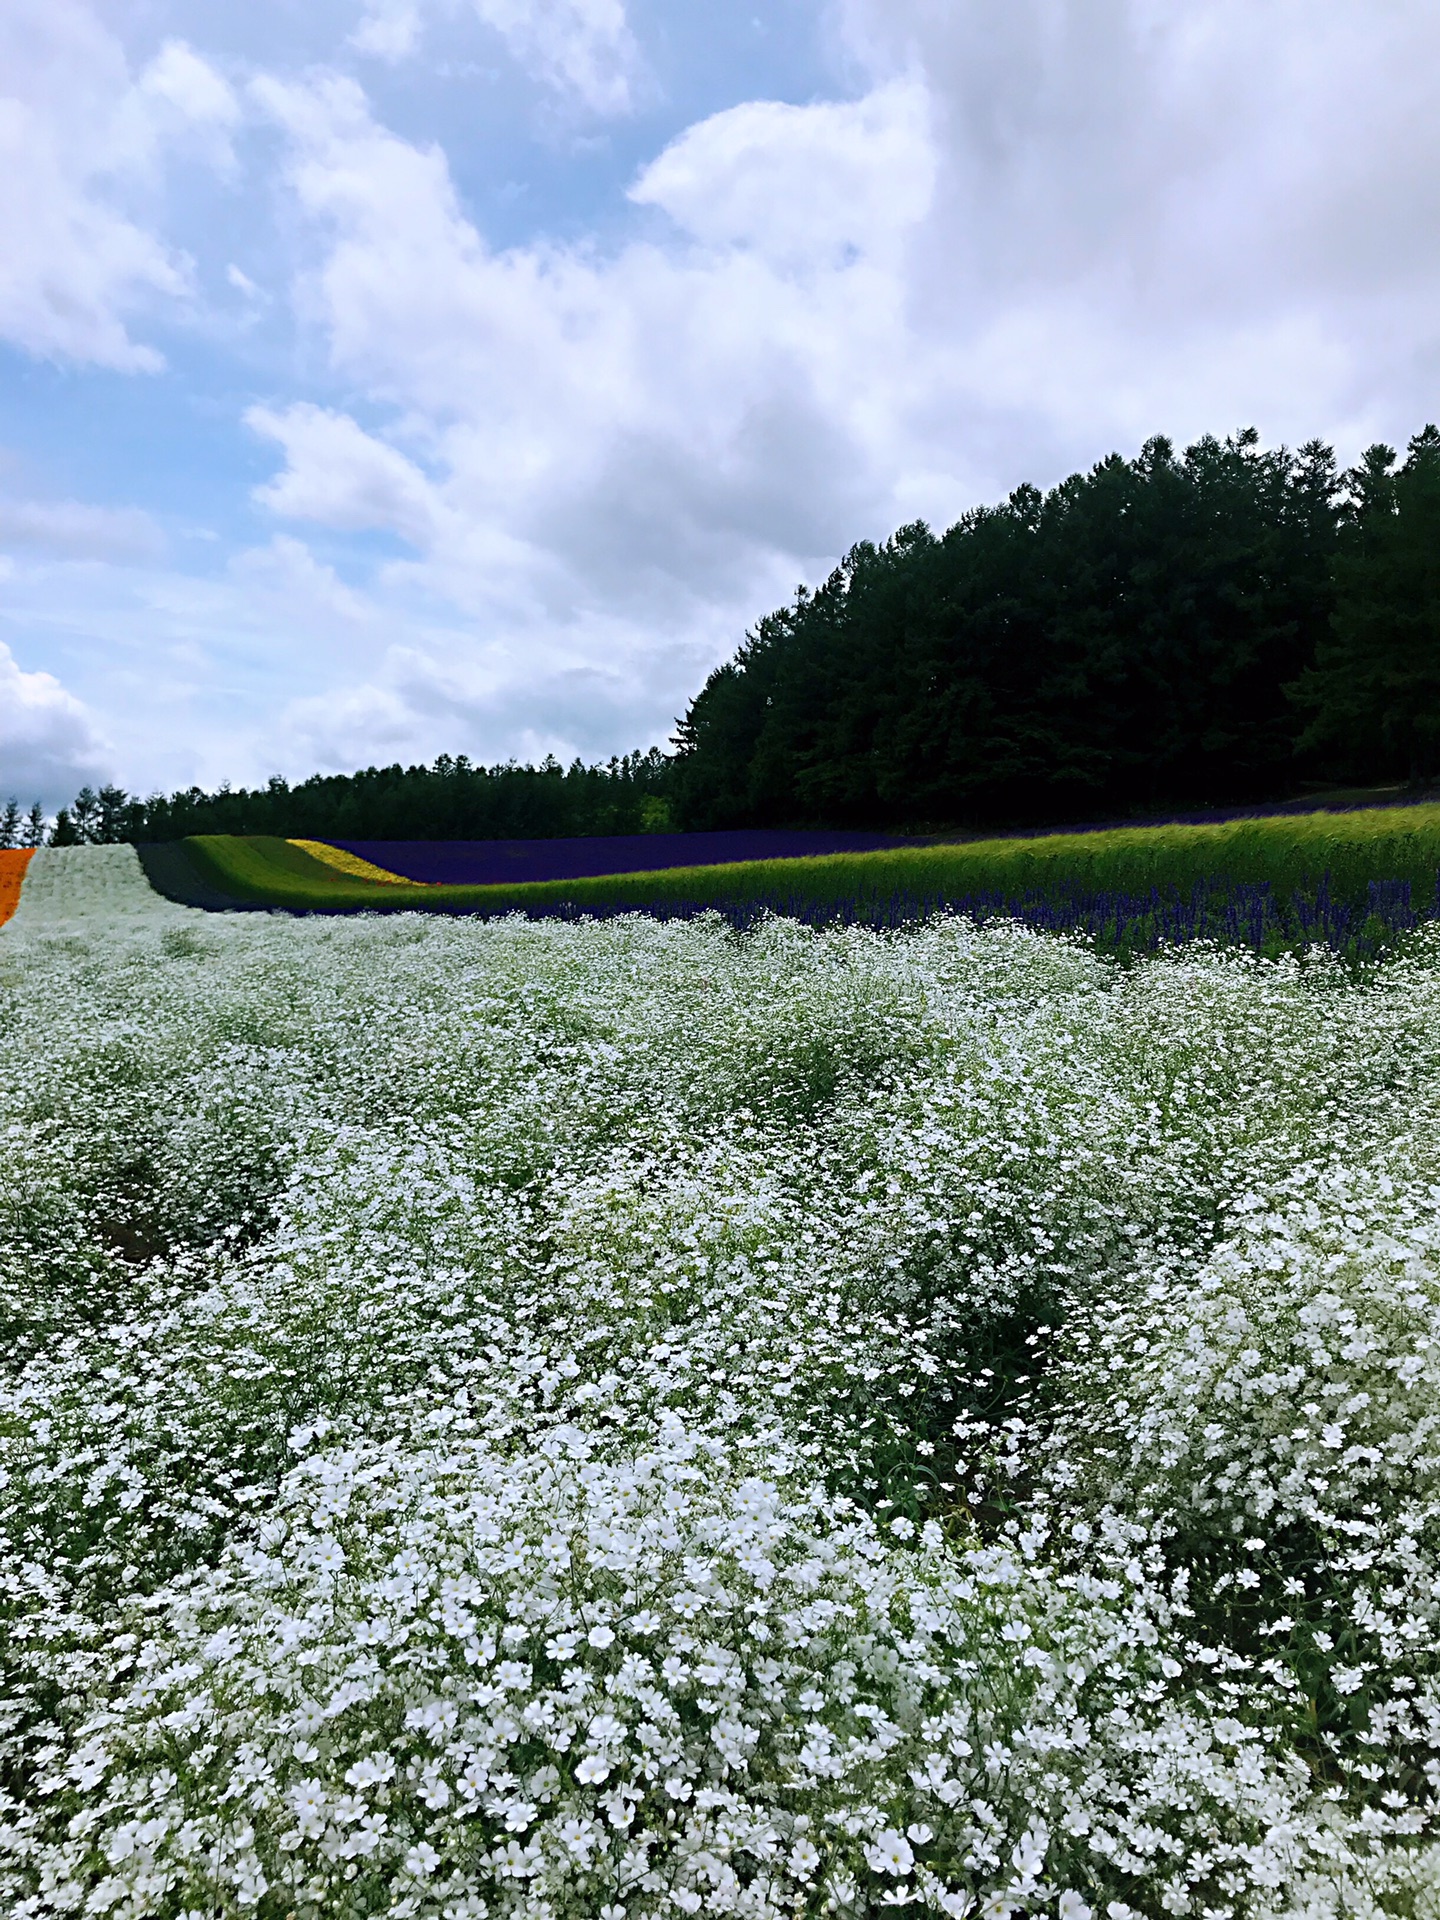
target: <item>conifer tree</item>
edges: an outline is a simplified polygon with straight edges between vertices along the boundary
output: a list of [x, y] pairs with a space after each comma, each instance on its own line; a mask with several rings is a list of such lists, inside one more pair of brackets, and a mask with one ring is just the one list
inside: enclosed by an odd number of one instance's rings
[[1330, 632], [1319, 641], [1314, 667], [1300, 678], [1295, 695], [1312, 716], [1302, 743], [1338, 753], [1351, 773], [1424, 782], [1440, 775], [1440, 430], [1431, 424], [1409, 442], [1406, 460], [1397, 468], [1395, 450], [1383, 445], [1371, 446], [1354, 472], [1335, 565], [1336, 601]]

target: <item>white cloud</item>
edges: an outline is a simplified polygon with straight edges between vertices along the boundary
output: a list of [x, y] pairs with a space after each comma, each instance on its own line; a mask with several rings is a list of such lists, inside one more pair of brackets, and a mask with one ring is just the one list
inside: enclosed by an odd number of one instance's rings
[[333, 631], [373, 626], [382, 616], [375, 603], [343, 582], [334, 568], [316, 558], [302, 542], [288, 535], [276, 535], [266, 546], [243, 550], [231, 558], [229, 572], [251, 594], [270, 604], [275, 614], [293, 626], [302, 625], [313, 629], [317, 621]]
[[929, 207], [934, 185], [935, 157], [928, 126], [929, 101], [923, 88], [911, 80], [881, 86], [861, 100], [800, 106], [768, 101], [753, 102], [716, 114], [687, 130], [641, 173], [629, 196], [638, 204], [660, 207], [681, 229], [707, 246], [745, 248], [777, 266], [837, 265], [861, 251], [872, 257], [902, 251]]
[[[1380, 11], [1357, 0], [1208, 0], [1177, 10], [1145, 0], [1021, 0], [1002, 10], [918, 0], [843, 0], [839, 7], [852, 51], [872, 73], [923, 74], [932, 104], [938, 163], [936, 202], [908, 288], [917, 336], [953, 342], [952, 395], [984, 431], [999, 430], [1034, 461], [1073, 447], [1091, 458], [1110, 439], [1163, 428], [1184, 435], [1254, 420], [1276, 436], [1329, 431], [1353, 445], [1385, 410], [1414, 424], [1428, 406], [1440, 312], [1440, 16], [1423, 0], [1400, 0]], [[979, 350], [969, 380], [962, 365], [972, 345]], [[990, 386], [998, 359], [1011, 370]]]
[[390, 61], [402, 60], [415, 51], [421, 32], [420, 8], [413, 0], [372, 0], [365, 15], [350, 37], [350, 44], [360, 52]]
[[389, 646], [365, 679], [289, 702], [277, 717], [272, 747], [288, 767], [342, 771], [378, 760], [429, 761], [442, 752], [467, 751], [480, 760], [581, 756], [601, 758], [614, 751], [617, 738], [636, 745], [635, 714], [657, 693], [676, 703], [692, 683], [694, 663], [676, 655], [639, 664], [619, 649], [608, 664], [600, 647], [594, 659], [539, 656], [524, 669], [504, 648], [463, 648], [461, 634], [432, 635], [426, 644]]
[[74, 501], [0, 500], [0, 547], [20, 547], [76, 559], [124, 561], [156, 558], [163, 548], [163, 537], [153, 518], [138, 509], [101, 507]]
[[[843, 25], [862, 85], [851, 101], [745, 102], [690, 126], [641, 169], [630, 191], [641, 225], [610, 248], [542, 241], [493, 250], [466, 211], [443, 153], [391, 133], [352, 82], [261, 83], [257, 97], [291, 136], [290, 187], [321, 241], [297, 288], [299, 311], [327, 343], [334, 374], [392, 425], [367, 432], [346, 417], [290, 406], [271, 419], [288, 465], [261, 497], [276, 510], [338, 527], [386, 526], [416, 550], [384, 572], [384, 593], [460, 613], [445, 659], [486, 660], [483, 697], [391, 664], [357, 677], [342, 734], [353, 747], [367, 724], [424, 735], [436, 700], [464, 727], [482, 708], [538, 737], [519, 693], [526, 676], [551, 699], [568, 672], [604, 721], [650, 738], [750, 620], [847, 547], [919, 514], [941, 522], [1029, 477], [1043, 482], [1160, 429], [1183, 437], [1255, 421], [1275, 439], [1331, 431], [1351, 453], [1403, 404], [1412, 427], [1430, 407], [1425, 368], [1440, 363], [1440, 249], [1404, 244], [1400, 206], [1429, 236], [1440, 214], [1440, 116], [1423, 113], [1440, 25], [1414, 0], [1376, 20], [1357, 0], [1206, 1], [1178, 15], [1146, 1], [1020, 0], [1006, 11], [927, 0], [846, 0]], [[649, 691], [664, 649], [694, 665], [689, 689]], [[1335, 137], [1349, 110], [1364, 138]]]
[[[469, 0], [469, 10], [499, 37], [510, 57], [529, 75], [556, 94], [596, 115], [611, 115], [628, 111], [640, 62], [638, 48], [628, 23], [624, 0]], [[413, 56], [420, 44], [424, 24], [422, 0], [368, 0], [364, 14], [349, 41], [360, 52], [393, 62]], [[443, 11], [453, 16], [458, 0], [445, 0]]]
[[233, 169], [235, 158], [231, 138], [243, 118], [240, 102], [225, 78], [183, 41], [169, 39], [141, 73], [122, 107], [122, 123], [131, 138], [131, 160], [153, 164], [173, 154], [177, 148], [188, 147], [225, 172]]
[[598, 113], [618, 113], [629, 108], [637, 53], [622, 0], [473, 0], [474, 10], [484, 22], [498, 32], [517, 61], [537, 77]]
[[170, 39], [145, 69], [138, 84], [142, 95], [163, 101], [186, 120], [234, 128], [240, 117], [240, 108], [233, 91], [217, 71], [182, 40]]
[[12, 794], [25, 802], [38, 798], [50, 809], [70, 800], [81, 784], [105, 779], [112, 758], [93, 715], [48, 672], [22, 670], [8, 647], [0, 641], [0, 802]]
[[[292, 134], [296, 197], [329, 236], [322, 262], [301, 286], [302, 310], [324, 327], [338, 373], [398, 411], [437, 480], [426, 481], [396, 453], [309, 411], [286, 427], [290, 467], [268, 501], [342, 526], [362, 523], [355, 493], [384, 494], [390, 525], [412, 537], [423, 519], [434, 581], [465, 604], [523, 576], [538, 613], [565, 620], [585, 607], [676, 615], [790, 586], [797, 565], [814, 563], [890, 510], [886, 438], [916, 376], [907, 348], [899, 267], [927, 202], [929, 158], [922, 101], [912, 87], [890, 86], [857, 108], [737, 109], [693, 130], [637, 182], [637, 196], [684, 227], [603, 258], [584, 248], [488, 249], [460, 206], [442, 154], [407, 144], [375, 123], [352, 83], [264, 88], [260, 97]], [[366, 476], [349, 490], [334, 476], [341, 463]], [[786, 212], [762, 215], [763, 181]]]
[[446, 514], [436, 490], [417, 466], [394, 448], [366, 433], [351, 417], [300, 402], [280, 412], [257, 405], [246, 412], [246, 423], [256, 432], [282, 444], [288, 463], [280, 477], [256, 490], [256, 499], [276, 513], [289, 518], [317, 521], [335, 528], [390, 531], [420, 548], [432, 546]]
[[7, 186], [0, 198], [0, 337], [34, 355], [147, 372], [161, 365], [160, 354], [129, 331], [134, 315], [187, 296], [190, 286], [190, 263], [124, 206], [124, 184], [151, 171], [181, 133], [198, 130], [208, 159], [229, 161], [228, 132], [239, 110], [224, 80], [182, 43], [169, 42], [138, 80], [131, 77], [122, 45], [79, 0], [10, 0], [0, 12], [0, 168]]

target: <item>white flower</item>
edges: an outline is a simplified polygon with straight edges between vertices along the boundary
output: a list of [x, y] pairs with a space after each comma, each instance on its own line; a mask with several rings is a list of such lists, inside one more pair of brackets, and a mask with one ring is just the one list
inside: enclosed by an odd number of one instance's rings
[[347, 1769], [344, 1775], [345, 1782], [355, 1788], [365, 1788], [389, 1781], [395, 1774], [394, 1759], [387, 1753], [377, 1752], [365, 1756]]
[[418, 1878], [426, 1878], [433, 1874], [440, 1863], [441, 1856], [428, 1842], [420, 1841], [410, 1848], [404, 1858], [405, 1871]]
[[821, 1853], [808, 1838], [802, 1836], [792, 1846], [789, 1856], [789, 1862], [792, 1873], [799, 1879], [807, 1880], [812, 1877], [821, 1860]]
[[872, 1871], [900, 1877], [909, 1874], [914, 1864], [913, 1851], [903, 1835], [887, 1828], [865, 1847], [865, 1857]]

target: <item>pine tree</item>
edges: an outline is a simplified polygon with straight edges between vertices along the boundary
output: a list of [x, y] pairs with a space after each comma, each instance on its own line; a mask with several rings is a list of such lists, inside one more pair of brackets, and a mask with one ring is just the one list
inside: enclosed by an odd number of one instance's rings
[[11, 849], [19, 846], [22, 821], [21, 810], [17, 799], [11, 795], [0, 815], [0, 848]]
[[1397, 470], [1395, 450], [1380, 444], [1369, 449], [1350, 477], [1350, 497], [1336, 562], [1336, 604], [1329, 634], [1318, 644], [1315, 666], [1296, 683], [1295, 698], [1312, 716], [1301, 745], [1327, 746], [1339, 754], [1348, 771], [1361, 777], [1394, 777], [1418, 783], [1440, 774], [1440, 431], [1432, 424], [1411, 440], [1404, 463]]
[[134, 806], [125, 790], [110, 782], [102, 787], [97, 797], [97, 811], [92, 838], [107, 844], [124, 841], [131, 837], [130, 829], [132, 810]]
[[100, 820], [100, 800], [92, 788], [85, 784], [80, 790], [69, 812], [76, 840], [81, 843], [87, 843], [97, 839]]

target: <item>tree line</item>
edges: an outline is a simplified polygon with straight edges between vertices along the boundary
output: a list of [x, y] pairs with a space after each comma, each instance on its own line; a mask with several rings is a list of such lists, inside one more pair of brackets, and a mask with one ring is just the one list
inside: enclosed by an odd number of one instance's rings
[[857, 544], [824, 584], [762, 620], [732, 660], [713, 673], [679, 724], [673, 799], [684, 826], [1019, 824], [1281, 798], [1300, 781], [1425, 782], [1440, 772], [1440, 433], [1428, 426], [1400, 456], [1379, 445], [1346, 473], [1323, 442], [1264, 452], [1254, 429], [1177, 450], [1156, 437], [1131, 461], [1115, 455], [1045, 493], [1023, 485], [1001, 506], [976, 508], [940, 537], [916, 522], [881, 545]]
[[[83, 790], [48, 830], [52, 841], [163, 840], [206, 831], [332, 838], [527, 838], [753, 826], [933, 828], [1068, 820], [1280, 799], [1302, 782], [1428, 783], [1440, 775], [1440, 431], [1428, 425], [1401, 455], [1381, 444], [1344, 472], [1324, 442], [1265, 451], [1254, 428], [1184, 448], [1153, 437], [1133, 460], [1115, 454], [1046, 492], [1022, 485], [1001, 505], [976, 508], [939, 536], [921, 521], [852, 548], [826, 581], [765, 618], [703, 686], [677, 724], [674, 754], [634, 753], [602, 764], [473, 766], [464, 756], [239, 790], [133, 797], [114, 786]], [[12, 801], [0, 820], [0, 845], [35, 844], [44, 816]]]
[[590, 765], [577, 760], [567, 767], [550, 757], [538, 765], [473, 765], [467, 757], [442, 755], [430, 766], [371, 768], [349, 775], [315, 775], [293, 786], [277, 776], [259, 789], [187, 790], [140, 800], [114, 785], [82, 789], [71, 806], [61, 809], [46, 835], [39, 807], [23, 818], [15, 801], [0, 816], [0, 845], [40, 844], [21, 835], [34, 829], [52, 844], [167, 841], [199, 833], [254, 834], [332, 839], [523, 839], [664, 831], [673, 821], [665, 794], [671, 765], [657, 748]]

